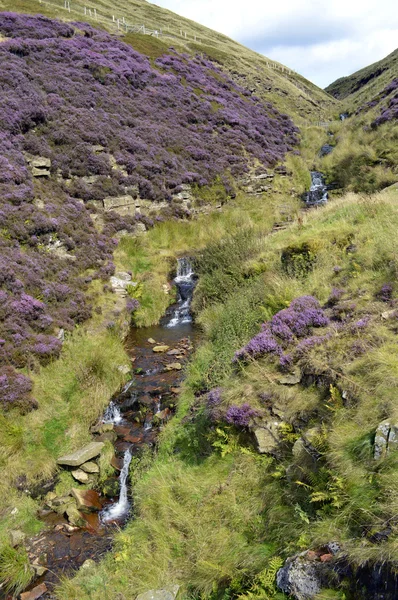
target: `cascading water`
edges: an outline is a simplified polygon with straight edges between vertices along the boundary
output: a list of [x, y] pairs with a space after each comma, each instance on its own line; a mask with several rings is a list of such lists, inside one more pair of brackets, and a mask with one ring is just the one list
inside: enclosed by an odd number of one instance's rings
[[[192, 319], [190, 309], [196, 278], [192, 268], [192, 264], [188, 258], [178, 259], [177, 274], [174, 282], [178, 290], [178, 301], [170, 319], [163, 327], [170, 328], [176, 328], [180, 325], [191, 323]], [[118, 501], [104, 509], [100, 514], [100, 518], [103, 523], [121, 520], [129, 513], [130, 503], [128, 496], [128, 483], [129, 467], [132, 457], [133, 448], [130, 444], [124, 452], [123, 463], [119, 478], [120, 492]], [[137, 382], [127, 382], [122, 394], [129, 392], [129, 396], [119, 405], [112, 400], [104, 414], [103, 423], [111, 423], [117, 425], [128, 423], [122, 416], [122, 411], [131, 409], [138, 399], [136, 390], [130, 395], [130, 387]], [[154, 403], [153, 412], [148, 414], [143, 426], [144, 434], [148, 434], [153, 428], [152, 415], [160, 414], [162, 397], [160, 394]], [[154, 368], [144, 370], [144, 377], [153, 376], [162, 371], [161, 363]]]
[[325, 183], [325, 179], [322, 173], [315, 171], [311, 171], [311, 186], [309, 192], [304, 193], [304, 199], [307, 206], [311, 206], [320, 205], [326, 204], [328, 199], [328, 189]]
[[105, 424], [114, 424], [118, 425], [122, 423], [123, 419], [120, 409], [115, 403], [114, 401], [111, 401], [109, 405], [105, 411], [102, 421]]
[[192, 264], [188, 258], [185, 257], [178, 260], [177, 275], [174, 281], [178, 291], [178, 298], [177, 305], [170, 320], [166, 326], [169, 328], [175, 327], [182, 324], [189, 323], [192, 321], [190, 310], [196, 278], [192, 268]]
[[103, 523], [107, 522], [120, 520], [128, 514], [130, 507], [130, 502], [128, 496], [128, 482], [129, 468], [132, 457], [131, 450], [130, 448], [124, 453], [123, 464], [119, 479], [120, 493], [118, 502], [104, 509], [100, 514], [100, 518]]

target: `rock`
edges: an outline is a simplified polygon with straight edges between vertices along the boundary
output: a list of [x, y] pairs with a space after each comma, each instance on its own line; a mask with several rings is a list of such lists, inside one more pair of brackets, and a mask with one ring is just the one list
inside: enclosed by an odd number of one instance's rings
[[171, 414], [171, 412], [169, 408], [165, 408], [164, 410], [158, 412], [153, 416], [158, 420], [164, 420], [169, 418]]
[[84, 561], [85, 562], [81, 565], [80, 569], [83, 570], [91, 569], [96, 567], [96, 564], [94, 560], [92, 559], [88, 559]]
[[68, 519], [69, 523], [73, 526], [78, 528], [85, 527], [86, 525], [86, 521], [77, 508], [75, 504], [70, 504], [65, 511], [65, 513]]
[[37, 564], [33, 564], [30, 566], [32, 566], [35, 572], [36, 577], [42, 577], [48, 570], [47, 568], [41, 565]]
[[149, 338], [148, 341], [150, 344], [156, 344], [156, 342], [153, 338]]
[[97, 440], [102, 443], [109, 441], [113, 443], [117, 438], [117, 437], [116, 433], [112, 430], [113, 431], [108, 431], [101, 434], [97, 437]]
[[320, 556], [320, 561], [323, 563], [329, 562], [333, 559], [333, 555], [329, 553], [327, 553]]
[[278, 588], [287, 595], [291, 595], [298, 600], [309, 600], [315, 597], [321, 591], [323, 582], [323, 578], [320, 572], [320, 563], [312, 560], [308, 560], [306, 556], [308, 552], [304, 552], [287, 559], [284, 566], [278, 571], [276, 580]]
[[122, 297], [127, 297], [127, 286], [133, 286], [133, 287], [137, 285], [137, 283], [132, 281], [132, 278], [130, 274], [126, 272], [117, 272], [115, 275], [110, 277], [110, 283], [112, 288], [116, 294]]
[[396, 449], [398, 446], [398, 425], [390, 423], [387, 419], [378, 425], [375, 436], [374, 443], [374, 458], [378, 460], [384, 457], [392, 450]]
[[81, 470], [85, 472], [86, 473], [94, 474], [99, 473], [99, 466], [94, 462], [87, 462], [81, 466]]
[[134, 232], [136, 235], [140, 235], [146, 233], [146, 226], [142, 223], [139, 222], [138, 224], [137, 222], [134, 228]]
[[182, 368], [182, 367], [181, 363], [177, 362], [173, 363], [171, 363], [167, 365], [166, 366], [166, 370], [170, 371], [171, 370], [181, 370]]
[[300, 383], [302, 378], [301, 372], [299, 368], [297, 368], [293, 372], [286, 375], [282, 377], [278, 380], [279, 383], [283, 385], [295, 385]]
[[82, 470], [83, 469], [79, 469], [71, 472], [72, 475], [75, 480], [83, 484], [88, 483], [89, 479], [90, 479], [88, 473]]
[[158, 345], [153, 347], [153, 352], [158, 353], [163, 353], [168, 351], [169, 350], [169, 346], [165, 345]]
[[37, 156], [27, 155], [26, 158], [31, 170], [33, 177], [50, 177], [51, 160], [49, 158]]
[[32, 168], [35, 168], [42, 169], [40, 168], [49, 169], [51, 168], [51, 161], [49, 158], [43, 157], [32, 157], [29, 162]]
[[136, 211], [136, 203], [134, 199], [131, 195], [123, 195], [125, 196], [113, 197], [107, 197], [103, 199], [104, 212], [114, 211], [119, 214], [124, 215], [129, 214], [134, 215]]
[[46, 584], [42, 583], [31, 590], [20, 594], [20, 600], [36, 600], [43, 596], [48, 590]]
[[113, 431], [114, 427], [114, 423], [100, 423], [91, 427], [90, 430], [91, 433], [100, 433], [98, 434], [105, 433], [111, 431]]
[[130, 365], [121, 365], [117, 367], [118, 371], [125, 375], [129, 374], [131, 372], [131, 368]]
[[23, 543], [26, 537], [26, 536], [22, 531], [18, 530], [11, 530], [9, 533], [11, 546], [15, 548]]
[[394, 309], [392, 310], [385, 311], [381, 314], [381, 318], [384, 320], [387, 320], [394, 317], [397, 313], [396, 309]]
[[259, 427], [255, 427], [253, 430], [256, 440], [259, 454], [268, 453], [274, 454], [277, 449], [281, 441], [280, 434], [280, 429], [281, 421], [270, 421]]
[[378, 425], [374, 441], [374, 459], [378, 460], [382, 458], [387, 454], [388, 440], [391, 426], [389, 421], [383, 421]]
[[140, 595], [136, 597], [136, 600], [176, 600], [178, 596], [179, 589], [179, 585], [175, 585], [159, 590], [151, 590]]
[[64, 455], [57, 460], [57, 464], [60, 465], [72, 466], [77, 467], [83, 464], [100, 455], [101, 452], [104, 446], [103, 442], [91, 442], [91, 443], [80, 449], [68, 455]]
[[101, 510], [102, 508], [98, 492], [94, 490], [82, 490], [74, 488], [73, 487], [72, 492], [73, 497], [76, 499], [77, 505], [77, 509], [83, 512], [95, 512]]
[[169, 351], [168, 350], [167, 355], [171, 356], [175, 356], [181, 354], [181, 351], [177, 349], [173, 349]]

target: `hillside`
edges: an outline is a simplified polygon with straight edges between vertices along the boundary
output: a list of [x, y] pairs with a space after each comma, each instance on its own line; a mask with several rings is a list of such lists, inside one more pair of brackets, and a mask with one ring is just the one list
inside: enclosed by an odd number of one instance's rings
[[373, 100], [391, 81], [393, 78], [398, 76], [398, 49], [383, 59], [356, 72], [349, 76], [338, 79], [327, 87], [325, 91], [337, 99], [346, 101], [345, 103], [353, 110], [366, 103]]
[[242, 86], [253, 91], [261, 98], [272, 102], [279, 110], [286, 112], [297, 120], [297, 124], [324, 120], [335, 102], [330, 96], [297, 73], [254, 52], [223, 35], [153, 4], [140, 0], [118, 2], [116, 11], [113, 3], [109, 1], [93, 2], [85, 2], [78, 0], [71, 3], [71, 13], [64, 10], [64, 2], [57, 0], [52, 3], [40, 3], [36, 0], [0, 0], [0, 10], [15, 10], [20, 12], [39, 13], [60, 19], [89, 21], [92, 25], [97, 26], [99, 22], [84, 15], [84, 8], [96, 9], [101, 25], [114, 33], [122, 34], [123, 26], [119, 31], [112, 21], [112, 16], [116, 13], [115, 18], [123, 18], [132, 25], [142, 25], [151, 30], [162, 30], [164, 35], [158, 38], [140, 35], [130, 35], [130, 42], [136, 49], [155, 58], [171, 46], [193, 55], [197, 53], [204, 54], [219, 63], [225, 71]]
[[[95, 4], [71, 3], [71, 12], [51, 3], [0, 0], [0, 7], [14, 11], [0, 13], [0, 250], [0, 598], [7, 600], [153, 600], [395, 600], [397, 587], [398, 391], [397, 183], [398, 173], [397, 78], [387, 76], [368, 98], [365, 84], [360, 105], [354, 92], [341, 102], [295, 74], [215, 32], [140, 0], [119, 2], [117, 21], [100, 19], [114, 10], [108, 0]], [[329, 186], [329, 201], [309, 205], [305, 192], [324, 176]], [[129, 22], [164, 31], [160, 38], [128, 30]], [[337, 120], [347, 102], [350, 118]]]

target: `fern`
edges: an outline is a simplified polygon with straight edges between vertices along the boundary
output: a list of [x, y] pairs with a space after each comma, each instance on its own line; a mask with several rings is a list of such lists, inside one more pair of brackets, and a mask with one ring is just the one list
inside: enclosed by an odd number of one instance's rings
[[276, 576], [278, 571], [283, 565], [283, 560], [279, 557], [272, 557], [269, 562], [267, 567], [257, 575], [251, 588], [246, 594], [239, 596], [238, 600], [274, 600], [277, 592], [276, 585]]

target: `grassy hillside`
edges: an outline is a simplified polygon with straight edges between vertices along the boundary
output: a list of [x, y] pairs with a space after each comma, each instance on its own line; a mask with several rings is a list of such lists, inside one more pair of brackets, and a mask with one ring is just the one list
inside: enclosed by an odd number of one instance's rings
[[[257, 218], [222, 241], [208, 244], [198, 256], [197, 268], [201, 276], [195, 301], [198, 318], [204, 329], [206, 339], [191, 362], [176, 418], [166, 427], [153, 466], [132, 467], [136, 517], [117, 538], [115, 552], [94, 569], [88, 569], [64, 584], [58, 594], [63, 600], [102, 599], [105, 589], [122, 598], [177, 582], [182, 586], [182, 598], [210, 600], [280, 598], [274, 586], [275, 568], [293, 553], [311, 549], [315, 555], [332, 540], [341, 547], [340, 559], [355, 567], [396, 563], [395, 501], [396, 491], [396, 450], [376, 454], [375, 434], [381, 421], [395, 423], [397, 330], [396, 325], [396, 231], [398, 216], [394, 193], [371, 197], [348, 195], [302, 218], [282, 232], [270, 234], [268, 222]], [[318, 598], [379, 598], [372, 590], [359, 590], [354, 580], [329, 578], [329, 590]], [[253, 431], [270, 423], [279, 422], [277, 440], [269, 455], [257, 455]], [[168, 238], [153, 230], [153, 241], [166, 251]]]
[[398, 76], [398, 49], [383, 59], [356, 72], [349, 76], [338, 79], [327, 87], [325, 91], [340, 100], [346, 100], [347, 107], [352, 111], [370, 101], [375, 97], [390, 83], [393, 78]]
[[[71, 14], [63, 9], [63, 2], [54, 0], [54, 4], [48, 3], [39, 4], [38, 0], [0, 0], [0, 9], [31, 13], [40, 13], [61, 19], [86, 20], [97, 26], [97, 22], [84, 16], [83, 7], [92, 8], [96, 7], [98, 14], [108, 16], [102, 25], [114, 32], [117, 30], [110, 20], [116, 12], [116, 18], [123, 17], [131, 24], [143, 24], [150, 29], [162, 29], [166, 35], [158, 40], [142, 35], [131, 36], [130, 41], [136, 49], [152, 56], [171, 46], [190, 54], [203, 53], [220, 63], [241, 85], [249, 89], [253, 89], [260, 98], [270, 101], [279, 109], [295, 117], [298, 124], [305, 122], [313, 122], [325, 119], [329, 113], [329, 109], [337, 103], [330, 96], [300, 75], [285, 68], [282, 72], [282, 66], [250, 50], [225, 36], [210, 29], [143, 0], [122, 0], [116, 4], [107, 0], [92, 2], [77, 0], [71, 3]], [[278, 68], [271, 68], [266, 64], [272, 64]]]

